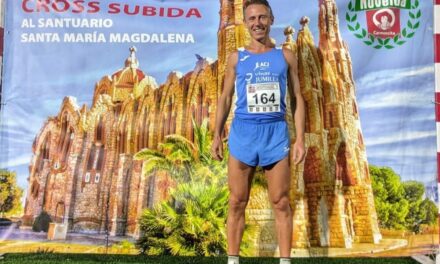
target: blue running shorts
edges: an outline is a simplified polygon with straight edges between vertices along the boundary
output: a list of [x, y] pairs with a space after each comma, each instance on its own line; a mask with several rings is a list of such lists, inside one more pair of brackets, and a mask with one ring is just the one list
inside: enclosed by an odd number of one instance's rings
[[228, 142], [230, 154], [238, 160], [250, 166], [267, 166], [283, 159], [289, 154], [290, 144], [290, 138], [287, 124], [285, 120], [273, 121], [263, 121], [245, 120], [235, 117], [232, 122], [230, 130]]

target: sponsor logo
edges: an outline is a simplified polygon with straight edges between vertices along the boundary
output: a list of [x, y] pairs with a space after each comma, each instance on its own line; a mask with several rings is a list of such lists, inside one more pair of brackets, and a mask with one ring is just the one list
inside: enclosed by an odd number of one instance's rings
[[[348, 9], [346, 13], [346, 17], [348, 29], [353, 33], [355, 37], [362, 40], [364, 44], [379, 49], [383, 48], [392, 49], [404, 44], [412, 38], [420, 26], [421, 11], [419, 8], [419, 0], [349, 0]], [[366, 27], [362, 27], [360, 21], [363, 19], [360, 17], [365, 17], [365, 23]]]
[[254, 71], [258, 71], [257, 70], [261, 71], [268, 70], [266, 69], [270, 66], [269, 62], [256, 62], [256, 67], [255, 65]]
[[245, 61], [248, 57], [249, 59], [250, 55], [247, 55], [243, 56], [241, 59], [240, 57], [240, 61]]

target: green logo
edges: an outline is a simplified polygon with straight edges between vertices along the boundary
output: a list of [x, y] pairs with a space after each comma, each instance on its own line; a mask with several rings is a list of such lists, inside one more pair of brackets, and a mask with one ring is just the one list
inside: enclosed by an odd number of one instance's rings
[[[350, 0], [346, 14], [346, 19], [348, 28], [357, 38], [361, 40], [367, 45], [379, 49], [383, 48], [392, 49], [405, 43], [414, 36], [416, 31], [420, 26], [421, 11], [419, 8], [419, 0], [405, 0]], [[358, 20], [361, 12], [365, 13], [367, 28], [362, 27]], [[401, 11], [407, 11], [408, 21], [401, 26]]]

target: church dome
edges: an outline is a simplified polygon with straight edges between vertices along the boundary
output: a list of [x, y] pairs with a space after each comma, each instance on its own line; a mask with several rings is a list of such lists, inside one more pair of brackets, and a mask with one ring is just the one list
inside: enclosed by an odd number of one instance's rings
[[136, 57], [136, 48], [131, 46], [130, 51], [130, 55], [125, 61], [125, 67], [122, 69], [116, 72], [112, 75], [112, 79], [116, 81], [118, 86], [122, 85], [123, 86], [127, 85], [131, 86], [137, 83], [145, 77], [145, 75], [142, 70], [139, 69], [139, 63]]

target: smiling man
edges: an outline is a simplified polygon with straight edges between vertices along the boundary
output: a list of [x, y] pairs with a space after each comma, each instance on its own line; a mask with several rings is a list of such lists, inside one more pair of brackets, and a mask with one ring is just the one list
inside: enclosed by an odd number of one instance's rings
[[[229, 202], [229, 211], [227, 220], [228, 264], [238, 264], [240, 243], [242, 238], [245, 224], [245, 210], [249, 198], [251, 183], [257, 166], [261, 166], [264, 170], [268, 181], [268, 192], [275, 214], [276, 229], [280, 252], [280, 263], [286, 264], [290, 262], [290, 257], [292, 233], [292, 212], [289, 199], [290, 177], [290, 163], [289, 154], [292, 150], [294, 164], [299, 164], [304, 158], [305, 153], [304, 142], [304, 131], [305, 115], [304, 102], [300, 90], [297, 69], [297, 58], [290, 50], [276, 48], [269, 37], [270, 28], [274, 21], [274, 17], [269, 3], [265, 0], [249, 0], [244, 3], [243, 7], [245, 24], [251, 36], [251, 41], [248, 46], [233, 53], [228, 58], [223, 91], [218, 103], [213, 145], [211, 150], [214, 158], [219, 160], [223, 159], [222, 132], [229, 113], [234, 92], [237, 94], [236, 106], [229, 136], [229, 144], [230, 154], [228, 162], [228, 181], [230, 193]], [[291, 108], [294, 113], [296, 132], [296, 140], [291, 151], [288, 127], [285, 119], [286, 111], [286, 97], [288, 91], [291, 96]], [[287, 84], [288, 76], [292, 81], [292, 89]]]

